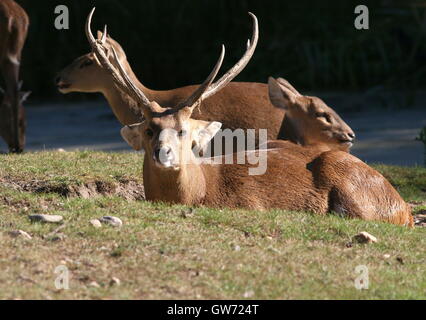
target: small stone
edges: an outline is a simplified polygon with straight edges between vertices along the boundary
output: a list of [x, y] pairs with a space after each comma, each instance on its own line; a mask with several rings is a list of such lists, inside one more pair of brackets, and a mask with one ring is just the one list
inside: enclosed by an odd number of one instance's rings
[[[426, 214], [422, 213], [419, 213], [414, 216], [414, 223], [416, 226], [420, 226], [422, 227], [426, 226]], [[424, 212], [424, 210], [420, 211], [423, 212]]]
[[101, 222], [97, 219], [92, 219], [91, 221], [90, 219], [90, 223], [96, 228], [98, 228], [102, 227], [102, 226]]
[[96, 288], [100, 288], [100, 285], [95, 281], [93, 281], [89, 283], [89, 286], [92, 287]]
[[58, 223], [62, 221], [63, 219], [63, 217], [58, 215], [54, 215], [38, 214], [32, 214], [34, 215], [30, 215], [29, 218], [32, 222], [41, 222], [54, 223]]
[[11, 231], [10, 230], [9, 235], [15, 238], [17, 237], [21, 237], [25, 239], [28, 239], [29, 240], [33, 238], [26, 232], [21, 230], [17, 230], [15, 231]]
[[399, 263], [403, 265], [404, 263], [404, 262], [403, 258], [398, 256], [397, 258], [396, 256], [396, 259]]
[[111, 225], [115, 227], [121, 227], [123, 223], [122, 224], [122, 220], [116, 217], [112, 216], [105, 216], [101, 218], [98, 220], [102, 223]]
[[385, 254], [384, 253], [383, 258], [388, 259], [390, 258], [390, 254]]
[[238, 245], [237, 244], [234, 248], [235, 251], [241, 251], [241, 247]]
[[354, 236], [354, 240], [358, 242], [359, 243], [375, 243], [377, 242], [377, 238], [370, 234], [364, 231]]
[[54, 241], [61, 241], [65, 240], [66, 236], [66, 235], [62, 233], [58, 233], [56, 234], [49, 240]]
[[254, 296], [254, 291], [250, 290], [250, 291], [245, 292], [243, 295], [244, 298], [250, 298]]
[[121, 282], [120, 279], [116, 278], [117, 277], [112, 277], [111, 281], [110, 282], [110, 286], [115, 286], [113, 285], [118, 286], [122, 283]]

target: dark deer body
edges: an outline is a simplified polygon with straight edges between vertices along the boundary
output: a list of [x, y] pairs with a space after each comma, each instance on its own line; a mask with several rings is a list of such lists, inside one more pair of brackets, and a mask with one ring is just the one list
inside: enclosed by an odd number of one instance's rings
[[27, 32], [29, 24], [29, 19], [26, 13], [17, 3], [12, 0], [2, 0], [0, 3], [0, 71], [5, 83], [5, 87], [3, 99], [0, 108], [0, 134], [5, 140], [11, 152], [22, 152], [25, 144], [25, 135], [26, 123], [24, 110], [22, 103], [27, 94], [20, 92], [21, 84], [19, 80], [19, 74], [21, 59], [21, 53], [27, 36]]

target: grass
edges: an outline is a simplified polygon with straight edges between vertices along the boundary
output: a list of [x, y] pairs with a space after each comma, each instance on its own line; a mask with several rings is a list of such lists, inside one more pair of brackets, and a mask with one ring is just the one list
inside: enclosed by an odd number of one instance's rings
[[[129, 154], [82, 152], [43, 152], [20, 155], [0, 155], [0, 299], [169, 299], [198, 299], [202, 298], [233, 299], [426, 299], [425, 245], [425, 228], [409, 229], [384, 223], [344, 219], [331, 215], [323, 217], [306, 213], [277, 210], [266, 212], [239, 210], [216, 210], [128, 200], [112, 193], [89, 198], [67, 196], [53, 191], [47, 192], [24, 187], [36, 183], [47, 185], [84, 185], [94, 181], [117, 184], [125, 180], [141, 181], [142, 157], [134, 152]], [[401, 168], [380, 165], [376, 168], [386, 175], [399, 190], [405, 199], [423, 205], [426, 201], [426, 168]], [[30, 222], [27, 216], [33, 213], [61, 214], [65, 223], [55, 232], [58, 226]], [[55, 289], [55, 267], [65, 264], [70, 273], [69, 291]], [[123, 228], [104, 226], [96, 230], [88, 221], [106, 215], [117, 216], [123, 220]], [[354, 288], [357, 265], [367, 265], [369, 272], [369, 289], [360, 291]], [[378, 243], [365, 245], [352, 242], [352, 237], [360, 231], [366, 231], [378, 237]], [[31, 240], [10, 237], [9, 232], [18, 229], [26, 231], [32, 236]], [[113, 277], [120, 279], [121, 285], [110, 284]]]

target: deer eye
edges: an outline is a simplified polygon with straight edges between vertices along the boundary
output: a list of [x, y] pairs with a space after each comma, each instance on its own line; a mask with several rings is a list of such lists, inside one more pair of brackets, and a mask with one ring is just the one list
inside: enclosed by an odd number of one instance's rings
[[85, 60], [80, 66], [80, 69], [91, 65], [93, 64], [93, 61], [89, 59]]
[[153, 131], [152, 130], [148, 128], [148, 129], [145, 130], [146, 135], [150, 137], [154, 136], [153, 135]]
[[316, 112], [316, 115], [315, 113], [316, 118], [323, 118], [329, 123], [331, 123], [331, 119], [329, 114], [324, 112]]

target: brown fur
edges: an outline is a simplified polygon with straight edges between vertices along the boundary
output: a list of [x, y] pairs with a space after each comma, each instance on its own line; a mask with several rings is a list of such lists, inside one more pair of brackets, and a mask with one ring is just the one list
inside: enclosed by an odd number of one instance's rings
[[19, 72], [21, 57], [21, 52], [26, 39], [29, 23], [29, 19], [25, 11], [15, 2], [11, 0], [2, 0], [0, 3], [0, 69], [2, 76], [5, 80], [6, 88], [2, 103], [0, 107], [0, 134], [5, 140], [11, 152], [20, 152], [24, 149], [26, 122], [24, 109], [22, 103], [28, 93], [20, 92], [19, 76]]
[[[123, 136], [133, 146], [132, 140], [142, 140], [142, 144], [146, 152], [143, 171], [146, 200], [221, 208], [225, 207], [263, 210], [278, 208], [289, 210], [306, 211], [321, 214], [334, 211], [346, 217], [383, 221], [397, 224], [413, 226], [413, 220], [408, 206], [384, 177], [357, 158], [345, 152], [339, 151], [324, 151], [321, 146], [315, 147], [303, 147], [287, 141], [275, 141], [275, 146], [280, 148], [252, 152], [267, 152], [267, 171], [261, 175], [248, 175], [249, 164], [234, 164], [198, 165], [181, 161], [194, 156], [190, 146], [198, 142], [191, 133], [179, 138], [177, 145], [175, 136], [158, 139], [164, 129], [172, 129], [176, 132], [183, 130], [193, 133], [202, 128], [208, 128], [208, 122], [187, 118], [185, 111], [173, 112], [169, 109], [159, 109], [160, 111], [137, 126], [125, 127], [122, 132]], [[174, 155], [180, 154], [180, 162], [164, 167], [155, 155], [155, 150], [170, 147]]]

